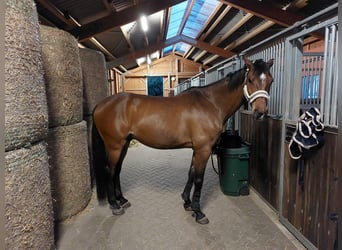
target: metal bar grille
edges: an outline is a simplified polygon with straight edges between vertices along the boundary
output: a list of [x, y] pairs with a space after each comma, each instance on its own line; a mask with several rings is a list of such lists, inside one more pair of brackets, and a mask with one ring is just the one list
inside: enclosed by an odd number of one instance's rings
[[337, 112], [337, 98], [338, 76], [338, 28], [337, 24], [332, 24], [332, 25], [325, 27], [325, 35], [324, 68], [322, 86], [322, 96], [321, 111], [322, 109], [324, 123], [329, 125], [336, 126], [338, 125]]
[[260, 59], [264, 59], [262, 60], [267, 61], [270, 59], [275, 59], [273, 67], [270, 70], [274, 80], [273, 84], [271, 86], [270, 93], [271, 97], [269, 103], [269, 114], [275, 116], [282, 116], [283, 112], [283, 104], [284, 82], [284, 62], [285, 48], [284, 39], [280, 39], [279, 41], [274, 42], [266, 48], [260, 51], [255, 52], [247, 56], [253, 60]]

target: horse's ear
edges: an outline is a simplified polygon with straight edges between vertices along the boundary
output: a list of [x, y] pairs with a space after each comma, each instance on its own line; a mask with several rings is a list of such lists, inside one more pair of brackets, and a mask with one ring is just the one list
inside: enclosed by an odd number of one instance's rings
[[253, 62], [247, 58], [248, 57], [243, 56], [243, 59], [248, 69], [251, 69], [253, 66]]
[[270, 59], [267, 63], [268, 67], [271, 68], [273, 64], [274, 60], [275, 59]]

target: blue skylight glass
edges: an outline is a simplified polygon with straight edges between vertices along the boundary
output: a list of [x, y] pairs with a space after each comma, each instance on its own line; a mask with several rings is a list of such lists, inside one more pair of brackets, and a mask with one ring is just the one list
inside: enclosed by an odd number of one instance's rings
[[171, 8], [171, 12], [168, 30], [166, 39], [173, 37], [177, 35], [180, 27], [180, 25], [184, 16], [185, 10], [187, 5], [187, 1], [185, 1], [175, 5]]
[[191, 45], [190, 45], [186, 43], [180, 42], [181, 43], [177, 43], [176, 46], [176, 51], [181, 53], [183, 54], [190, 49]]
[[[173, 6], [171, 9], [169, 25], [166, 39], [174, 37], [180, 34], [195, 39], [197, 38], [204, 25], [218, 5], [220, 1], [216, 0], [196, 0], [192, 8], [189, 16], [182, 31], [180, 32], [180, 26], [185, 15], [188, 4], [191, 0], [188, 0]], [[183, 54], [187, 52], [191, 47], [191, 45], [182, 42], [172, 46], [170, 46], [164, 49], [164, 54], [167, 54], [173, 51], [173, 47], [175, 46], [175, 51]]]
[[182, 33], [183, 34], [190, 37], [194, 39], [197, 38], [197, 37], [203, 26], [205, 24], [209, 17], [215, 9], [219, 2], [216, 0], [196, 0], [193, 7]]
[[167, 54], [172, 52], [173, 48], [172, 44], [171, 46], [169, 46], [165, 48], [164, 49], [164, 53]]

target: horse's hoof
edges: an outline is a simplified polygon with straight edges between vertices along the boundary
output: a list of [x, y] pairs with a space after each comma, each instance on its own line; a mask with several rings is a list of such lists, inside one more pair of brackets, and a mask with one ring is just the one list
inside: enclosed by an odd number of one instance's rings
[[192, 214], [192, 217], [196, 217], [196, 222], [200, 224], [208, 224], [209, 222], [208, 218], [202, 213], [200, 214], [196, 214], [194, 211]]
[[126, 200], [126, 201], [122, 203], [120, 202], [121, 207], [125, 209], [129, 208], [131, 205], [131, 203], [130, 202]]
[[204, 218], [198, 219], [196, 217], [196, 222], [200, 224], [208, 224], [209, 222], [208, 218], [206, 217], [202, 217]]
[[188, 202], [184, 203], [184, 206], [183, 204], [185, 211], [192, 211], [191, 204], [192, 203], [186, 203]]
[[112, 213], [114, 215], [121, 215], [125, 213], [125, 211], [122, 207], [118, 208], [115, 208], [111, 207]]

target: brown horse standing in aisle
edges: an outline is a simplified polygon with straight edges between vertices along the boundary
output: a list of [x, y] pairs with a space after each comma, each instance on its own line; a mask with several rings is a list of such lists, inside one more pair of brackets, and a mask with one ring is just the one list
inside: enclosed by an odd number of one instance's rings
[[[200, 208], [200, 200], [205, 168], [213, 146], [218, 139], [228, 118], [247, 100], [251, 106], [257, 119], [267, 112], [267, 101], [271, 84], [273, 80], [269, 70], [273, 63], [273, 59], [266, 63], [260, 59], [253, 62], [244, 57], [245, 67], [229, 75], [223, 79], [207, 86], [191, 88], [174, 97], [153, 97], [128, 93], [120, 93], [106, 98], [97, 105], [93, 113], [93, 153], [94, 169], [96, 180], [98, 201], [107, 199], [114, 215], [124, 214], [124, 208], [129, 207], [130, 203], [124, 197], [121, 192], [120, 177], [121, 167], [129, 145], [130, 140], [135, 139], [148, 146], [159, 149], [193, 148], [193, 154], [187, 182], [182, 195], [185, 209], [193, 211], [198, 223], [205, 224], [210, 222]], [[194, 186], [192, 200], [190, 196], [192, 186]]]

